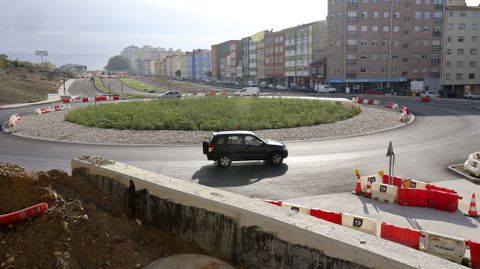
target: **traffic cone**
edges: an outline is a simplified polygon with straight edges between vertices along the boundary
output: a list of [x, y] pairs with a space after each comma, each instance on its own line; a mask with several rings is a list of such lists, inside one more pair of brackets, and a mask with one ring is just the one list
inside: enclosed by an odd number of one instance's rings
[[478, 218], [479, 216], [476, 207], [475, 193], [472, 194], [472, 199], [470, 205], [470, 207], [467, 215], [466, 213], [465, 215], [475, 218]]
[[362, 194], [362, 190], [361, 186], [360, 177], [358, 177], [357, 180], [356, 187], [354, 192], [352, 192], [353, 194], [360, 195]]
[[371, 198], [372, 193], [371, 192], [371, 183], [370, 178], [367, 178], [366, 192], [362, 194], [366, 197], [369, 198]]

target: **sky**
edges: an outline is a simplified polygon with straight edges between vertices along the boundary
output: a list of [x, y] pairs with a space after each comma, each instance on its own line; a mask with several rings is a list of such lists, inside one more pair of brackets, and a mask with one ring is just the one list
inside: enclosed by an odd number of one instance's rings
[[[208, 49], [211, 45], [232, 39], [239, 39], [263, 30], [279, 30], [301, 24], [325, 19], [327, 15], [327, 0], [300, 0], [287, 2], [278, 0], [244, 0], [236, 2], [221, 0], [78, 0], [51, 0], [47, 1], [31, 0], [16, 0], [14, 1], [2, 1], [2, 14], [0, 18], [0, 52], [22, 58], [27, 57], [35, 59], [33, 52], [37, 50], [48, 50], [50, 58], [59, 59], [63, 56], [66, 60], [68, 55], [76, 55], [75, 62], [84, 55], [88, 58], [108, 58], [119, 53], [124, 48], [130, 45], [142, 46], [147, 45], [158, 47], [188, 50], [203, 48]], [[480, 0], [468, 0], [469, 5], [478, 5]]]

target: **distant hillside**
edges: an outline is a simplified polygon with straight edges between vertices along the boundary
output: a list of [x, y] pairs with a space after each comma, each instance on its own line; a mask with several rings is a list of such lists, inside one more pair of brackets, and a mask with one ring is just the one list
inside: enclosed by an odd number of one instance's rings
[[28, 103], [40, 101], [47, 99], [47, 93], [57, 93], [62, 80], [61, 76], [59, 74], [52, 72], [31, 72], [24, 68], [17, 68], [7, 71], [0, 71], [0, 105], [20, 103]]

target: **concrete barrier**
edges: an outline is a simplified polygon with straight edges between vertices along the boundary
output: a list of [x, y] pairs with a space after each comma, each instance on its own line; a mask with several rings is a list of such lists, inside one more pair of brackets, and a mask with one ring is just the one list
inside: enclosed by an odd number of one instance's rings
[[397, 201], [398, 197], [398, 188], [399, 187], [390, 185], [377, 182], [376, 182], [372, 184], [372, 198], [378, 200], [382, 202], [394, 203]]
[[85, 176], [107, 195], [111, 195], [127, 208], [131, 216], [158, 226], [185, 239], [196, 243], [209, 254], [221, 258], [234, 266], [243, 265], [247, 268], [414, 268], [463, 268], [454, 263], [363, 233], [309, 216], [282, 209], [251, 198], [173, 178], [160, 175], [120, 163], [116, 163], [100, 166], [75, 158], [72, 162], [72, 174], [76, 176]]
[[469, 155], [469, 157], [464, 164], [464, 170], [470, 174], [471, 175], [478, 177], [480, 177], [480, 162], [479, 158], [480, 153], [473, 153]]
[[425, 252], [459, 263], [461, 263], [465, 254], [466, 244], [464, 239], [457, 238], [430, 232], [425, 232]]

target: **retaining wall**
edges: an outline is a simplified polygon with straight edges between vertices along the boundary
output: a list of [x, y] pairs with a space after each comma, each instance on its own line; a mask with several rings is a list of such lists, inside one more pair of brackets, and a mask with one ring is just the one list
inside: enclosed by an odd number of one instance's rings
[[456, 264], [406, 247], [337, 225], [332, 224], [303, 214], [299, 214], [243, 196], [181, 180], [164, 176], [120, 163], [98, 166], [75, 158], [72, 162], [72, 174], [87, 177], [105, 193], [112, 196], [125, 206], [133, 216], [150, 223], [158, 225], [167, 231], [176, 234], [185, 240], [196, 242], [213, 256], [223, 259], [235, 266], [241, 264], [251, 268], [434, 268], [463, 268]]

